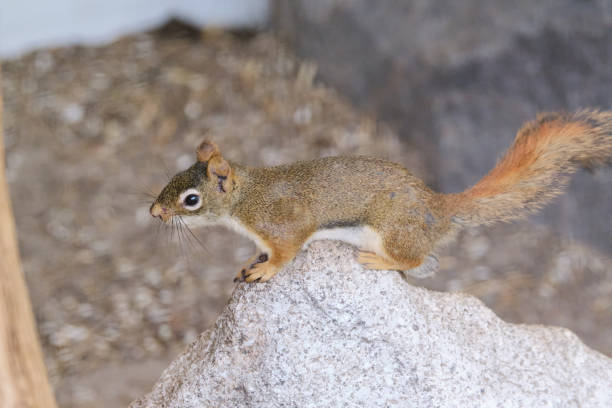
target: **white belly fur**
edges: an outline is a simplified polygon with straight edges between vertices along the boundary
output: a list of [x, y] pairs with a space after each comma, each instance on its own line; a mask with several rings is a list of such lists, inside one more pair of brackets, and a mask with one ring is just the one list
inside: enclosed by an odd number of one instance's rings
[[[361, 226], [357, 227], [341, 227], [319, 230], [312, 234], [304, 244], [303, 248], [311, 242], [317, 240], [339, 240], [355, 246], [363, 250], [384, 254], [381, 238], [375, 230], [368, 226]], [[252, 240], [260, 250], [265, 252], [270, 250], [259, 236], [251, 231], [234, 218], [225, 216], [212, 220], [207, 219], [207, 217], [191, 217], [187, 216], [182, 218], [190, 228], [195, 228], [213, 225], [222, 225]]]
[[384, 253], [381, 239], [378, 233], [370, 227], [366, 226], [360, 226], [358, 227], [342, 227], [319, 230], [309, 237], [304, 246], [315, 240], [337, 240], [345, 242], [355, 246], [363, 250], [375, 252], [380, 254]]
[[[311, 242], [317, 240], [339, 240], [355, 246], [362, 250], [374, 252], [380, 255], [385, 254], [380, 235], [373, 228], [366, 226], [360, 226], [358, 227], [342, 227], [318, 230], [308, 238], [303, 247], [307, 246]], [[252, 240], [262, 252], [266, 252], [270, 253], [270, 249], [260, 237], [234, 218], [228, 217], [221, 217], [217, 218], [213, 221], [204, 217], [183, 217], [183, 219], [189, 226], [194, 228], [212, 225], [222, 225]], [[432, 275], [438, 270], [438, 259], [433, 253], [426, 257], [424, 262], [418, 267], [405, 272], [417, 278], [424, 278]]]

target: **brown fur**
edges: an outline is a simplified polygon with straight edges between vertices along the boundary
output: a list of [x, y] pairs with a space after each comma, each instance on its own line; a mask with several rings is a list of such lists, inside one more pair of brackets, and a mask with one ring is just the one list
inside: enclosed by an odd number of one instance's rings
[[[189, 169], [176, 175], [164, 189], [151, 208], [151, 214], [166, 220], [172, 216], [196, 216], [210, 222], [228, 222], [255, 240], [266, 254], [265, 261], [259, 262], [256, 255], [236, 277], [248, 281], [264, 281], [269, 279], [286, 263], [291, 260], [308, 239], [318, 231], [341, 227], [356, 227], [376, 238], [374, 248], [361, 248], [359, 261], [369, 268], [407, 270], [415, 276], [426, 276], [437, 262], [433, 252], [462, 225], [488, 224], [518, 218], [538, 209], [559, 194], [578, 165], [598, 165], [612, 158], [612, 112], [582, 111], [574, 114], [543, 114], [520, 130], [513, 145], [490, 173], [473, 187], [460, 194], [436, 194], [401, 166], [381, 159], [362, 157], [331, 157], [274, 167], [250, 168], [226, 161], [214, 143], [204, 141], [198, 149], [198, 162]], [[186, 210], [180, 201], [181, 194], [188, 189], [196, 189], [201, 195], [202, 207], [194, 210]]]

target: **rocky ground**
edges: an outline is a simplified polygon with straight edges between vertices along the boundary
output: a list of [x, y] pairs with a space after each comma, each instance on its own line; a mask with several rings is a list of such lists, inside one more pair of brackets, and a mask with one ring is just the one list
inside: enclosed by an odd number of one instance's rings
[[396, 271], [367, 271], [356, 260], [355, 248], [337, 242], [316, 242], [296, 256], [295, 260], [265, 285], [239, 285], [215, 324], [175, 359], [148, 395], [133, 404], [129, 408], [274, 407], [440, 407], [603, 407], [612, 404], [612, 360], [588, 348], [566, 328], [505, 323], [480, 301], [464, 293], [436, 292], [410, 285]]
[[[50, 374], [61, 407], [120, 407], [148, 391], [170, 359], [212, 324], [233, 289], [232, 276], [254, 249], [248, 241], [218, 227], [195, 232], [195, 237], [183, 230], [162, 227], [147, 214], [152, 194], [160, 190], [171, 174], [193, 162], [195, 145], [205, 136], [218, 142], [227, 157], [248, 164], [275, 164], [334, 154], [371, 154], [398, 161], [420, 176], [425, 167], [419, 152], [400, 142], [392, 128], [360, 113], [332, 90], [316, 83], [316, 65], [296, 59], [270, 35], [202, 33], [176, 26], [150, 33], [129, 37], [100, 48], [71, 47], [33, 52], [17, 60], [3, 62], [4, 120], [9, 182], [14, 206], [22, 256]], [[464, 232], [441, 255], [441, 272], [435, 277], [414, 283], [438, 290], [465, 291], [477, 295], [508, 321], [562, 325], [575, 331], [589, 346], [612, 356], [612, 261], [593, 250], [556, 235], [544, 227], [527, 223]]]

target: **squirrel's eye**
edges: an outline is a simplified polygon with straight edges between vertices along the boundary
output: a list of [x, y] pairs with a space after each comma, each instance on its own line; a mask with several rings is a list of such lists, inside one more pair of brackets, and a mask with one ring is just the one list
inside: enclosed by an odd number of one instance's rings
[[198, 195], [194, 194], [189, 194], [184, 200], [184, 204], [189, 207], [191, 207], [196, 206], [199, 202], [200, 199]]
[[194, 211], [198, 209], [203, 205], [201, 195], [196, 188], [192, 188], [185, 191], [180, 195], [178, 203], [186, 209], [190, 211]]

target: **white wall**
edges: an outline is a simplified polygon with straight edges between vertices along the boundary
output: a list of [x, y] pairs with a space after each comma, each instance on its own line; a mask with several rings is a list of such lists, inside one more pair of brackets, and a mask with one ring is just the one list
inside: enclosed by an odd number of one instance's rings
[[0, 0], [0, 57], [9, 58], [36, 48], [79, 43], [84, 44], [98, 44], [108, 42], [121, 35], [150, 28], [162, 23], [172, 16], [179, 17], [199, 26], [250, 27], [265, 24], [268, 14], [269, 0]]

